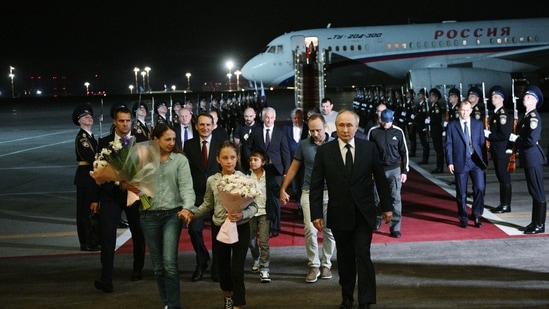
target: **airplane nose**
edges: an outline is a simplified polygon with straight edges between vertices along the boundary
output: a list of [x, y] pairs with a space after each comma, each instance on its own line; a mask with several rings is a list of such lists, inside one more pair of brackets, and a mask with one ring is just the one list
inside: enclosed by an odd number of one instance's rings
[[254, 61], [257, 58], [255, 57], [251, 59], [242, 66], [241, 71], [243, 77], [248, 80], [256, 80], [256, 79], [253, 73], [253, 67], [255, 66]]

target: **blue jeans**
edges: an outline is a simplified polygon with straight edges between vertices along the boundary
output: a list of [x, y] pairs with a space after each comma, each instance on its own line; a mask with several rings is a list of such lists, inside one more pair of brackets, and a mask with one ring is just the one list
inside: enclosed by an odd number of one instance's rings
[[149, 247], [155, 277], [161, 300], [169, 308], [181, 308], [180, 291], [180, 283], [178, 265], [177, 261], [179, 240], [182, 227], [182, 221], [178, 218], [177, 213], [182, 207], [178, 207], [170, 210], [146, 211], [141, 212], [141, 226], [146, 240]]

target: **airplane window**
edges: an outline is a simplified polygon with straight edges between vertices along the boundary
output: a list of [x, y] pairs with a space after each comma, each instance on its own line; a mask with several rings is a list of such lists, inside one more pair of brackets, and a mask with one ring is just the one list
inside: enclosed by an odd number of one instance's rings
[[267, 46], [266, 54], [267, 53], [272, 53], [274, 54], [276, 50], [276, 47], [274, 46]]
[[342, 47], [343, 51], [346, 51], [347, 50], [347, 46], [345, 45]]
[[278, 54], [282, 54], [283, 52], [283, 45], [278, 45], [276, 49], [276, 53]]
[[431, 45], [433, 46], [431, 47], [436, 47], [436, 42], [434, 41], [432, 41]]
[[440, 47], [444, 47], [444, 41], [440, 41], [439, 44]]
[[330, 45], [327, 49], [328, 51], [332, 51], [332, 47]]
[[429, 45], [427, 41], [424, 42], [424, 47], [427, 48], [429, 47]]
[[527, 39], [528, 42], [532, 42], [533, 41], [531, 36], [528, 36]]
[[337, 45], [335, 50], [338, 51], [339, 51], [339, 45], [338, 47]]
[[350, 48], [351, 51], [354, 51], [354, 45], [351, 45]]
[[478, 45], [482, 44], [481, 43], [480, 39], [476, 39], [476, 44]]
[[509, 43], [509, 38], [507, 37], [505, 37], [504, 40], [505, 43]]
[[465, 46], [467, 45], [467, 40], [464, 39], [462, 42], [462, 45]]
[[357, 49], [360, 50], [362, 50], [362, 46], [361, 45], [357, 45]]
[[398, 49], [399, 48], [399, 44], [397, 43], [395, 43], [395, 49]]
[[524, 40], [525, 42], [524, 37], [520, 37], [519, 41], [522, 42], [524, 42]]
[[407, 43], [402, 43], [402, 48], [406, 49], [407, 47]]

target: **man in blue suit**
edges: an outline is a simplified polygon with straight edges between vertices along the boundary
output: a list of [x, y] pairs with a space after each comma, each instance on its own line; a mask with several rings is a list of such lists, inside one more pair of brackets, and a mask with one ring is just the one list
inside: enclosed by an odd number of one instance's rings
[[455, 176], [456, 188], [456, 196], [460, 226], [464, 228], [468, 228], [467, 201], [467, 187], [468, 177], [471, 177], [473, 188], [473, 198], [471, 219], [474, 221], [474, 225], [479, 229], [482, 225], [480, 217], [483, 213], [484, 205], [485, 184], [484, 171], [487, 166], [487, 157], [485, 143], [485, 139], [482, 122], [470, 117], [472, 110], [471, 102], [465, 100], [460, 102], [458, 108], [459, 118], [450, 122], [447, 129], [446, 154], [449, 172]]

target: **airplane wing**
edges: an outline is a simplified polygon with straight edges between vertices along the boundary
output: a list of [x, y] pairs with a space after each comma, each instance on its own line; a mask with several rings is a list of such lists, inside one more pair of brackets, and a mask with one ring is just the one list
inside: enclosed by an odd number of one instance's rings
[[549, 67], [549, 45], [543, 45], [545, 46], [531, 47], [533, 48], [515, 50], [511, 51], [491, 54], [488, 58], [501, 59], [516, 62], [524, 63], [529, 64], [533, 66], [540, 67]]

